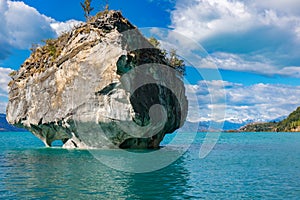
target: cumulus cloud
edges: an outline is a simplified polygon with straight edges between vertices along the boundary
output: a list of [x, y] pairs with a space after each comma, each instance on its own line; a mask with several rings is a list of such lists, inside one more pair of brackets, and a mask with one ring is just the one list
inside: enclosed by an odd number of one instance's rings
[[[234, 32], [242, 31], [243, 30], [252, 25], [244, 22], [251, 22], [251, 15], [246, 9], [245, 5], [241, 2], [227, 1], [208, 0], [198, 1], [186, 1], [182, 0], [178, 2], [175, 12], [172, 12], [172, 17], [173, 25], [177, 31], [189, 37], [191, 37], [201, 41], [219, 33]], [[245, 24], [242, 26], [237, 26], [240, 24]]]
[[186, 85], [186, 92], [189, 104], [188, 105], [188, 113], [187, 120], [192, 122], [213, 120], [216, 121], [223, 121], [225, 117], [226, 98], [225, 88], [232, 84], [226, 81], [218, 80], [214, 80], [212, 81], [201, 81], [196, 85]]
[[[230, 36], [236, 39], [238, 39], [243, 36], [253, 36], [249, 40], [263, 39], [267, 43], [270, 39], [263, 37], [267, 35], [272, 37], [271, 39], [278, 38], [279, 40], [282, 35], [278, 36], [276, 33], [283, 31], [288, 35], [296, 36], [295, 31], [298, 27], [300, 20], [300, 16], [288, 15], [279, 15], [278, 10], [272, 10], [272, 7], [260, 7], [261, 9], [256, 9], [255, 6], [261, 5], [258, 1], [255, 3], [250, 3], [242, 1], [235, 1], [225, 0], [221, 1], [217, 0], [193, 0], [188, 2], [183, 0], [179, 0], [175, 9], [172, 13], [172, 26], [179, 32], [187, 36], [198, 40], [202, 42], [211, 38], [216, 38], [222, 35], [227, 37]], [[273, 1], [269, 4], [272, 5]]]
[[10, 78], [8, 75], [9, 75], [9, 72], [10, 74], [13, 70], [9, 68], [4, 68], [0, 67], [0, 88], [2, 91], [7, 93], [7, 88], [8, 90], [7, 86], [8, 88], [7, 83], [9, 82]]
[[[44, 39], [56, 37], [63, 32], [71, 29], [80, 22], [75, 20], [71, 20], [64, 22], [59, 22], [38, 12], [36, 9], [27, 5], [23, 1], [18, 1], [0, 0], [0, 50], [0, 61], [6, 58], [16, 49], [29, 49], [33, 43], [40, 43]], [[8, 75], [13, 69], [8, 68], [4, 68], [0, 67], [0, 113], [5, 112], [5, 108], [7, 103], [7, 85], [10, 79]]]
[[56, 34], [51, 27], [50, 24], [53, 20], [41, 14], [35, 9], [26, 5], [22, 2], [13, 1], [1, 0], [0, 7], [0, 24], [1, 28], [0, 33], [0, 48], [5, 50], [0, 52], [0, 58], [4, 58], [8, 56], [10, 52], [13, 48], [22, 49], [28, 49], [32, 43], [37, 43], [46, 38], [52, 37]]
[[288, 115], [292, 111], [299, 106], [298, 96], [300, 95], [300, 87], [294, 87], [286, 85], [259, 84], [254, 84], [256, 85], [248, 86], [234, 87], [229, 89], [226, 91], [227, 97], [227, 117], [235, 119], [259, 119], [263, 121], [271, 120], [281, 116]]
[[0, 53], [0, 59], [4, 59], [8, 57], [13, 49], [29, 49], [33, 43], [40, 43], [44, 39], [51, 38], [55, 37], [63, 32], [69, 30], [80, 22], [75, 20], [71, 20], [64, 22], [59, 22], [38, 12], [36, 9], [27, 5], [23, 1], [18, 1], [0, 0], [0, 45], [1, 52]]
[[[299, 106], [300, 87], [278, 84], [263, 84], [261, 83], [249, 86], [219, 80], [217, 81], [201, 81], [196, 85], [187, 85], [187, 95], [190, 100], [189, 111], [191, 112], [188, 121], [210, 121], [208, 120], [221, 121], [211, 116], [212, 108], [221, 108], [225, 110], [226, 116], [222, 119], [224, 120], [236, 121], [243, 120], [268, 121], [279, 117], [288, 115], [292, 111]], [[210, 102], [210, 96], [214, 93], [218, 94], [225, 93], [226, 99], [225, 107], [221, 104]], [[198, 107], [198, 114], [194, 109]], [[221, 98], [224, 95], [220, 95]]]
[[[282, 1], [278, 0], [273, 1], [267, 0], [257, 1], [259, 0], [248, 1], [234, 0], [236, 1], [226, 0], [221, 1], [217, 0], [194, 0], [188, 1], [182, 0], [178, 0], [175, 9], [171, 14], [172, 22], [171, 26], [178, 32], [201, 43], [209, 53], [224, 53], [223, 56], [229, 56], [223, 62], [232, 60], [234, 55], [238, 56], [233, 60], [237, 62], [237, 57], [241, 57], [244, 61], [240, 62], [241, 66], [237, 63], [233, 63], [232, 69], [249, 71], [247, 65], [254, 64], [253, 70], [259, 73], [264, 72], [258, 68], [277, 69], [278, 74], [290, 75], [293, 70], [300, 65], [300, 30], [299, 26], [300, 22], [300, 13], [299, 2], [295, 0]], [[293, 69], [284, 68], [293, 66]], [[227, 68], [229, 63], [225, 63]], [[284, 70], [280, 74], [280, 69]]]
[[52, 22], [51, 25], [52, 29], [55, 30], [56, 34], [59, 35], [60, 35], [65, 32], [69, 31], [74, 27], [80, 24], [81, 23], [83, 22], [75, 20], [71, 19], [73, 20], [69, 20], [65, 22]]
[[300, 14], [300, 5], [298, 0], [284, 0], [286, 1], [278, 0], [255, 0], [251, 2], [249, 2], [252, 6], [260, 9], [264, 9], [269, 8], [275, 10], [276, 10], [281, 13], [285, 13]]
[[288, 66], [280, 68], [273, 65], [267, 60], [265, 58], [263, 62], [259, 62], [252, 59], [251, 60], [251, 56], [248, 57], [248, 61], [247, 58], [243, 58], [243, 57], [236, 54], [223, 53], [217, 52], [219, 53], [213, 53], [208, 57], [201, 60], [201, 64], [199, 65], [203, 68], [215, 68], [216, 66], [220, 69], [249, 72], [266, 75], [268, 76], [277, 75], [298, 78], [300, 78], [300, 66]]
[[9, 73], [13, 71], [11, 70], [13, 69], [5, 68], [0, 67], [0, 113], [5, 113], [7, 101], [8, 93], [8, 87], [7, 85], [10, 80]]

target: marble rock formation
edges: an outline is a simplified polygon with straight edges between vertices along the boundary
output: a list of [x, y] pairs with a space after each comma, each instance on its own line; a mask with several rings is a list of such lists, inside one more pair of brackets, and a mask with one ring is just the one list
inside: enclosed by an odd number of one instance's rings
[[58, 38], [45, 41], [45, 45], [36, 47], [30, 56], [21, 66], [19, 70], [12, 73], [9, 85], [9, 100], [7, 108], [7, 118], [8, 122], [17, 126], [26, 128], [44, 142], [46, 146], [50, 146], [54, 140], [62, 140], [65, 148], [79, 148], [83, 149], [96, 148], [158, 148], [159, 144], [167, 133], [171, 133], [183, 125], [187, 114], [187, 101], [181, 75], [173, 68], [169, 66], [164, 54], [150, 44], [134, 26], [117, 11], [109, 11], [98, 14], [87, 22], [77, 26], [71, 31], [63, 34]]

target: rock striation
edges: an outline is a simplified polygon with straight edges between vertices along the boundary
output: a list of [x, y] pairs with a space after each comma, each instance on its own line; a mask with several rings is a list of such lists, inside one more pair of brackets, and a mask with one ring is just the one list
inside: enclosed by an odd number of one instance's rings
[[7, 119], [9, 123], [25, 128], [30, 131], [44, 142], [46, 146], [50, 146], [54, 140], [62, 140], [65, 148], [158, 148], [159, 144], [167, 133], [171, 133], [183, 125], [187, 114], [187, 101], [181, 75], [169, 65], [163, 53], [151, 45], [134, 26], [117, 11], [106, 11], [98, 14], [87, 23], [83, 23], [67, 33], [62, 34], [59, 38], [46, 41], [44, 46], [35, 48], [30, 56], [21, 66], [19, 70], [11, 74], [12, 79], [9, 85], [9, 100], [7, 108]]

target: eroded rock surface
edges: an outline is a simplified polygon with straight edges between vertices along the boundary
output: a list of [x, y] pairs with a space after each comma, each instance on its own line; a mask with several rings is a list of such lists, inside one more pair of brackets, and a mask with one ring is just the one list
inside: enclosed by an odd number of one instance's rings
[[165, 135], [174, 131], [184, 124], [187, 113], [187, 102], [183, 83], [179, 74], [173, 68], [169, 67], [164, 56], [160, 50], [154, 48], [140, 33], [136, 28], [117, 11], [111, 11], [97, 15], [88, 23], [79, 26], [55, 40], [47, 40], [45, 47], [38, 47], [24, 63], [19, 70], [12, 74], [12, 80], [9, 84], [9, 102], [7, 108], [7, 119], [10, 123], [27, 129], [39, 138], [49, 147], [54, 140], [62, 140], [65, 148], [157, 148]]

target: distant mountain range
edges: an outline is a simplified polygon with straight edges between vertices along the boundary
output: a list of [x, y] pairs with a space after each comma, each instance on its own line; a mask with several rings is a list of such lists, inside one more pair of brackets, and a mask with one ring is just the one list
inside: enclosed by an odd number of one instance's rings
[[[287, 118], [286, 116], [282, 116], [282, 117], [277, 118], [268, 122], [259, 122], [259, 120], [225, 120], [222, 128], [222, 123], [220, 122], [210, 121], [192, 122], [186, 121], [182, 131], [188, 132], [197, 130], [199, 132], [205, 132], [209, 130], [210, 125], [212, 129], [209, 131], [220, 131], [220, 130], [213, 130], [213, 128], [217, 127], [221, 128], [221, 132], [222, 131], [238, 130], [246, 132], [259, 131], [271, 131], [276, 127], [274, 126], [280, 125], [279, 129], [277, 130], [281, 131], [285, 130], [289, 130], [292, 128], [284, 128], [290, 119], [289, 117]], [[0, 113], [0, 132], [3, 131], [9, 132], [10, 131], [14, 132], [26, 131], [26, 129], [18, 128], [9, 124], [6, 119], [6, 115]], [[300, 114], [300, 106], [297, 110]], [[291, 123], [289, 126], [293, 127], [294, 124]], [[300, 120], [300, 116], [299, 118], [295, 117]], [[283, 120], [286, 119], [286, 118], [289, 120]], [[300, 126], [300, 121], [299, 124]]]
[[6, 115], [4, 114], [0, 114], [0, 132], [22, 132], [27, 130], [19, 128], [18, 128], [9, 124], [6, 119]]
[[182, 129], [180, 130], [183, 132], [193, 132], [198, 131], [198, 132], [217, 131], [221, 131], [236, 130], [243, 126], [252, 122], [254, 121], [248, 120], [244, 121], [234, 122], [227, 120], [222, 124], [222, 122], [211, 121], [207, 121], [193, 122], [186, 121]]
[[265, 123], [251, 123], [247, 125], [240, 128], [239, 131], [244, 132], [300, 132], [300, 107], [299, 107], [294, 111], [286, 118], [282, 120], [275, 122], [277, 121], [273, 121]]
[[[189, 121], [185, 122], [185, 124], [183, 128], [184, 129], [183, 132], [186, 132], [198, 130], [198, 132], [215, 131], [234, 131], [238, 130], [243, 127], [244, 127], [249, 124], [255, 124], [253, 123], [261, 124], [266, 123], [266, 122], [260, 119], [250, 120], [251, 119], [247, 119], [245, 120], [225, 120], [222, 127], [222, 122], [210, 121], [190, 122]], [[284, 116], [271, 120], [269, 120], [269, 122], [278, 123], [288, 117], [285, 116]], [[221, 129], [215, 130], [216, 127]]]
[[237, 122], [239, 121], [232, 122], [234, 121], [225, 120], [222, 127], [222, 122], [209, 121], [205, 121], [199, 122], [199, 131], [207, 131], [210, 125], [213, 130], [216, 127], [223, 129], [221, 130], [223, 131], [239, 129], [241, 127], [247, 124], [253, 122], [250, 120], [241, 121]]

